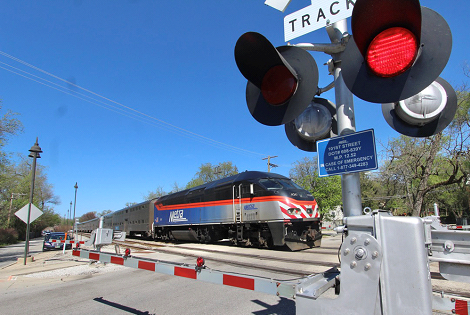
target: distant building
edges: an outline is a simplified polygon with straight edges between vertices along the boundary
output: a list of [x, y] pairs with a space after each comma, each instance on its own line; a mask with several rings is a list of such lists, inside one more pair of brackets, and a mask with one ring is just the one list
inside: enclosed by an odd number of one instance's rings
[[331, 230], [336, 227], [339, 226], [343, 225], [343, 219], [344, 217], [343, 212], [341, 206], [337, 206], [335, 209], [331, 210], [326, 214], [325, 214], [323, 219], [322, 222], [322, 229], [325, 230]]

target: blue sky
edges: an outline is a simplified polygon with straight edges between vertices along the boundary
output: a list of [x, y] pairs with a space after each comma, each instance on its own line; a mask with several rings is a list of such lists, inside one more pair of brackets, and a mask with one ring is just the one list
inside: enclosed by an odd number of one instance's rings
[[[239, 36], [248, 31], [255, 31], [265, 35], [275, 46], [284, 45], [283, 17], [310, 4], [309, 0], [293, 0], [284, 14], [263, 4], [264, 0], [214, 1], [150, 1], [146, 0], [106, 1], [37, 1], [0, 1], [0, 97], [3, 106], [1, 116], [9, 109], [18, 113], [25, 132], [9, 140], [6, 151], [26, 154], [38, 136], [43, 153], [39, 163], [47, 168], [48, 177], [62, 203], [55, 211], [64, 216], [74, 196], [74, 183], [78, 182], [76, 214], [80, 216], [89, 211], [118, 210], [128, 202], [141, 202], [146, 193], [160, 186], [170, 192], [175, 182], [182, 186], [190, 181], [202, 163], [232, 161], [240, 170], [267, 170], [264, 157], [278, 155], [272, 162], [280, 166], [274, 172], [288, 176], [292, 163], [312, 154], [298, 150], [286, 138], [283, 126], [271, 127], [261, 125], [252, 118], [245, 104], [245, 80], [237, 69], [233, 54], [235, 44]], [[462, 66], [470, 61], [470, 1], [457, 0], [445, 5], [443, 1], [423, 0], [421, 4], [439, 12], [449, 23], [453, 36], [453, 48], [450, 60], [442, 75], [454, 88], [469, 80], [463, 74]], [[377, 141], [384, 142], [399, 135], [382, 119], [381, 106], [354, 98], [357, 131], [374, 128]], [[319, 67], [319, 86], [327, 86], [333, 79], [323, 64], [331, 57], [318, 52], [312, 53]], [[294, 44], [302, 42], [330, 43], [326, 31], [321, 29], [290, 41]], [[335, 101], [333, 90], [321, 96]]]

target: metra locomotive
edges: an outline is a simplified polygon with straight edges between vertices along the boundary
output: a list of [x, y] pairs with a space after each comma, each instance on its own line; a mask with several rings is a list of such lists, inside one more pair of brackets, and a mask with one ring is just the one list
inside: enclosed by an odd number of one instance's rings
[[[252, 171], [247, 171], [239, 174], [128, 207], [104, 216], [104, 227], [124, 231], [129, 235], [145, 236], [160, 240], [169, 240], [211, 242], [226, 239], [236, 244], [252, 245], [261, 247], [282, 246], [287, 245], [292, 251], [320, 245], [321, 239], [319, 214], [316, 202], [311, 194], [287, 178], [278, 174]], [[98, 218], [78, 224], [78, 231], [90, 231], [98, 227]]]

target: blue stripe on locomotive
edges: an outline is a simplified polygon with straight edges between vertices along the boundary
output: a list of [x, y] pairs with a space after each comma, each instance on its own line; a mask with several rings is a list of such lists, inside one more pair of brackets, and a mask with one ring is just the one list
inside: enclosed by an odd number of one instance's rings
[[199, 207], [170, 210], [158, 210], [156, 206], [154, 208], [154, 220], [155, 224], [160, 226], [177, 225], [205, 224], [212, 223], [224, 223], [233, 222], [232, 206], [218, 205], [220, 206]]

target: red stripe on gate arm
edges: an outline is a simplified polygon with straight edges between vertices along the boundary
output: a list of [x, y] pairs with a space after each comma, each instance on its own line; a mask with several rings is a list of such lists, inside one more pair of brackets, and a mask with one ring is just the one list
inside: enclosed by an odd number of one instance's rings
[[142, 261], [138, 261], [138, 268], [140, 269], [144, 269], [150, 271], [154, 271], [155, 273], [155, 263], [151, 262]]
[[468, 315], [468, 305], [467, 301], [463, 300], [459, 300], [457, 299], [455, 303], [455, 314], [462, 315]]
[[196, 270], [194, 269], [178, 267], [174, 267], [174, 275], [177, 276], [193, 279], [196, 279], [197, 277]]
[[80, 257], [80, 251], [76, 250], [73, 250], [72, 254], [73, 256], [77, 256]]
[[119, 257], [111, 256], [111, 258], [110, 262], [114, 264], [123, 265], [124, 265], [124, 259], [121, 257]]
[[100, 260], [99, 257], [101, 255], [94, 253], [89, 253], [89, 259], [95, 260], [99, 261]]
[[238, 276], [228, 275], [224, 274], [223, 277], [223, 285], [226, 285], [250, 290], [254, 290], [254, 279], [246, 278]]

